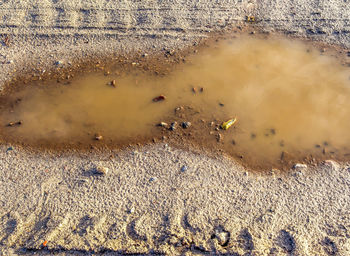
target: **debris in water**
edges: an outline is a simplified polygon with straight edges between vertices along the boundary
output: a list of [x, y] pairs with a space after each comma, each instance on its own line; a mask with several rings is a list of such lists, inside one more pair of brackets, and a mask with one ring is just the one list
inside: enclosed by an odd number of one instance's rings
[[176, 121], [172, 123], [170, 129], [171, 131], [172, 129], [172, 131], [176, 129], [177, 125], [177, 122]]
[[164, 122], [160, 122], [157, 126], [163, 127], [167, 128], [165, 127], [168, 127], [168, 124]]
[[104, 137], [100, 134], [95, 134], [95, 140], [102, 140], [103, 138]]
[[234, 119], [231, 119], [221, 124], [221, 128], [224, 130], [226, 130], [230, 128], [230, 127], [236, 123], [237, 119], [236, 118], [232, 118]]
[[158, 96], [154, 98], [153, 97], [153, 102], [157, 102], [165, 100], [167, 98], [163, 95], [159, 95], [161, 96]]
[[175, 113], [176, 113], [180, 111], [184, 110], [184, 107], [182, 106], [175, 108]]
[[19, 121], [15, 122], [10, 122], [6, 125], [11, 127], [16, 125], [17, 126], [21, 125], [22, 123], [22, 121]]
[[283, 150], [281, 153], [280, 160], [283, 161], [285, 156], [285, 152]]
[[191, 122], [183, 122], [182, 125], [183, 128], [185, 129], [191, 126]]
[[112, 80], [110, 83], [110, 85], [114, 87], [115, 89], [116, 85], [116, 80]]

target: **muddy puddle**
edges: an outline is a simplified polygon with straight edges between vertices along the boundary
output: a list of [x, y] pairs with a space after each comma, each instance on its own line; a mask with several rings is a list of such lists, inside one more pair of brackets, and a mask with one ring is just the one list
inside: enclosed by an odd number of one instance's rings
[[[17, 92], [3, 96], [3, 105], [1, 109], [2, 136], [6, 141], [19, 142], [30, 145], [48, 145], [55, 146], [71, 144], [85, 146], [104, 144], [117, 146], [157, 139], [169, 140], [180, 144], [188, 142], [211, 149], [218, 149], [253, 167], [266, 168], [279, 167], [298, 161], [314, 161], [331, 158], [346, 160], [350, 152], [350, 70], [339, 63], [337, 59], [327, 56], [318, 50], [297, 42], [278, 39], [257, 39], [247, 37], [221, 42], [212, 47], [201, 49], [198, 54], [188, 57], [186, 63], [177, 65], [169, 74], [162, 76], [149, 72], [140, 72], [134, 62], [135, 70], [126, 73], [113, 69], [108, 76], [101, 73], [91, 73], [75, 78], [68, 84], [50, 82], [44, 86], [27, 85]], [[227, 130], [220, 129], [223, 122], [236, 117], [238, 121]], [[163, 122], [162, 126], [156, 126]]]

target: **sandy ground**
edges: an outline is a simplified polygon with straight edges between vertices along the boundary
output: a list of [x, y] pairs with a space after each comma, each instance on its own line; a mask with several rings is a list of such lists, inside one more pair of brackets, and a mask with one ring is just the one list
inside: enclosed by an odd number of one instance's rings
[[[177, 149], [162, 143], [127, 149], [122, 152], [105, 151], [88, 154], [66, 154], [34, 153], [19, 147], [0, 145], [0, 255], [114, 255], [130, 253], [178, 255], [222, 254], [231, 255], [350, 255], [350, 173], [348, 164], [329, 161], [316, 166], [300, 166], [283, 174], [276, 170], [267, 175], [253, 174], [224, 156], [208, 157], [205, 152], [197, 153]], [[0, 2], [2, 44], [0, 48], [1, 84], [8, 82], [12, 75], [32, 70], [37, 76], [54, 69], [56, 60], [65, 64], [94, 56], [102, 57], [129, 52], [152, 53], [164, 49], [181, 49], [218, 30], [229, 31], [249, 26], [268, 32], [278, 31], [296, 36], [350, 47], [350, 4], [346, 1], [244, 1], [125, 1], [20, 1], [10, 0]], [[97, 165], [108, 166], [109, 172], [103, 176], [93, 173]], [[246, 24], [246, 15], [256, 15], [256, 24]], [[47, 240], [46, 248], [41, 244]]]

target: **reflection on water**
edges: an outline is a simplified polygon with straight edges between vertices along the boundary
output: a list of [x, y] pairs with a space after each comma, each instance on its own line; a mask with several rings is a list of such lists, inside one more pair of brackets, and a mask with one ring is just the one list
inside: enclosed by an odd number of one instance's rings
[[[304, 44], [282, 40], [269, 40], [245, 38], [222, 43], [218, 46], [202, 50], [198, 55], [191, 57], [188, 63], [179, 65], [172, 73], [164, 77], [135, 72], [126, 74], [105, 76], [100, 74], [91, 74], [75, 79], [71, 85], [50, 86], [37, 88], [29, 87], [13, 95], [13, 99], [20, 99], [11, 111], [2, 110], [1, 119], [4, 125], [13, 122], [12, 126], [3, 129], [6, 136], [22, 140], [30, 144], [35, 142], [48, 140], [55, 143], [75, 142], [90, 143], [96, 134], [103, 136], [102, 141], [117, 142], [131, 140], [136, 137], [150, 137], [160, 129], [154, 125], [165, 120], [171, 120], [175, 108], [181, 106], [189, 106], [197, 111], [195, 115], [186, 116], [188, 122], [193, 119], [202, 120], [204, 128], [194, 125], [188, 128], [203, 132], [203, 140], [213, 137], [229, 153], [234, 155], [241, 154], [249, 155], [251, 160], [263, 162], [273, 162], [282, 160], [287, 155], [305, 156], [311, 153], [315, 156], [325, 154], [345, 156], [350, 140], [350, 109], [349, 70], [337, 63], [335, 59], [322, 55], [316, 50], [308, 51]], [[238, 120], [231, 129], [216, 131], [217, 125], [234, 117]], [[154, 98], [164, 94], [165, 98], [155, 102]], [[220, 133], [222, 138], [215, 137]], [[15, 124], [20, 120], [23, 124]]]

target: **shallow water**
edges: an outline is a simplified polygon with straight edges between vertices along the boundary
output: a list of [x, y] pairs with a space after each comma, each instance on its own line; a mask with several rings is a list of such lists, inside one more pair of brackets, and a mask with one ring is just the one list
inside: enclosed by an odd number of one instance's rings
[[[4, 136], [31, 144], [41, 141], [56, 144], [71, 142], [86, 144], [94, 140], [96, 134], [102, 135], [105, 142], [115, 143], [133, 141], [137, 138], [149, 138], [158, 133], [160, 128], [154, 125], [162, 121], [180, 120], [193, 122], [192, 126], [186, 129], [197, 131], [195, 140], [204, 143], [213, 141], [231, 155], [237, 156], [244, 155], [248, 160], [259, 164], [267, 163], [273, 165], [287, 157], [302, 159], [307, 156], [344, 158], [349, 153], [348, 146], [350, 139], [350, 91], [349, 70], [338, 63], [336, 59], [326, 56], [304, 44], [285, 40], [268, 40], [247, 38], [223, 42], [215, 46], [203, 49], [196, 55], [189, 58], [186, 64], [178, 65], [170, 74], [163, 77], [138, 72], [116, 75], [91, 74], [75, 79], [68, 85], [59, 85], [49, 84], [46, 88], [30, 86], [10, 96], [18, 102], [10, 109], [3, 109], [0, 116], [4, 126], [10, 122], [22, 121], [21, 125], [15, 124], [4, 129]], [[220, 123], [234, 117], [238, 119], [237, 123], [226, 131], [215, 129]], [[175, 115], [174, 109], [180, 106], [191, 106], [192, 114]], [[160, 95], [166, 95], [165, 101], [154, 102], [151, 100]], [[110, 85], [111, 80], [116, 80], [115, 87]], [[222, 137], [220, 141], [216, 142], [219, 133]]]

